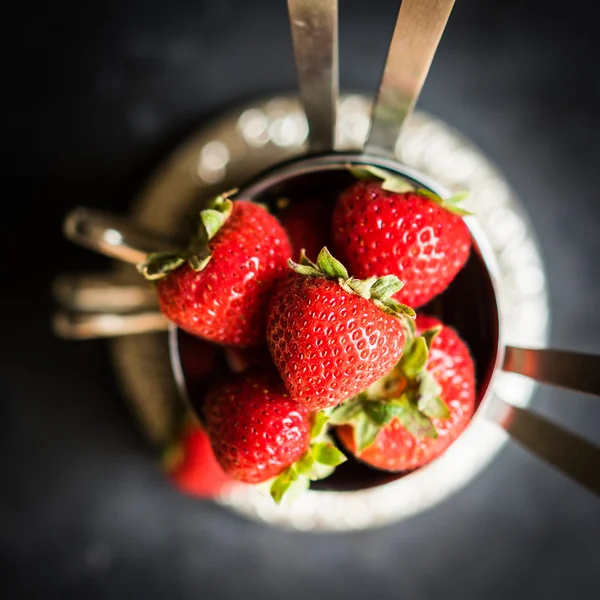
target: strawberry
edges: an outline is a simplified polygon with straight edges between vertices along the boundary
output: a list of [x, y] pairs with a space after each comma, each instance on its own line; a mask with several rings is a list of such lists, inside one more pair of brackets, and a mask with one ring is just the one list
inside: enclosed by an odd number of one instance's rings
[[179, 440], [170, 447], [165, 458], [165, 466], [170, 478], [178, 489], [188, 494], [204, 498], [211, 498], [220, 494], [228, 486], [236, 482], [225, 474], [215, 458], [208, 436], [199, 424], [195, 423], [186, 425]]
[[204, 411], [207, 430], [218, 462], [227, 474], [241, 481], [252, 483], [259, 483], [272, 479], [271, 493], [276, 502], [280, 502], [283, 495], [293, 485], [306, 487], [311, 479], [322, 478], [330, 473], [329, 469], [344, 461], [345, 457], [330, 441], [324, 438], [324, 427], [327, 419], [322, 413], [312, 416], [306, 407], [291, 400], [275, 370], [254, 368], [237, 375], [214, 387], [206, 396]]
[[274, 283], [284, 272], [287, 260], [292, 254], [286, 234], [277, 220], [263, 206], [242, 200], [233, 202], [225, 196], [220, 196], [213, 201], [207, 210], [202, 210], [198, 235], [185, 252], [151, 254], [138, 268], [146, 278], [157, 281], [158, 296], [161, 310], [170, 320], [189, 333], [216, 343], [240, 347], [257, 346], [264, 342], [264, 320], [269, 294]]
[[405, 338], [405, 329], [415, 312], [390, 298], [402, 285], [397, 277], [370, 278], [364, 281], [350, 278], [344, 266], [323, 247], [315, 265], [303, 255], [299, 264], [289, 261], [294, 272], [277, 285], [271, 299], [267, 321], [267, 342], [275, 364], [291, 397], [312, 410], [318, 410], [336, 405], [358, 393], [388, 372], [401, 356]]
[[299, 256], [302, 249], [310, 259], [315, 260], [321, 248], [327, 245], [329, 235], [331, 206], [328, 206], [326, 199], [317, 197], [309, 197], [301, 200], [289, 201], [286, 207], [281, 214], [280, 220], [288, 235], [292, 248], [294, 260]]
[[344, 447], [362, 461], [376, 468], [388, 471], [405, 471], [424, 465], [443, 453], [465, 428], [473, 415], [475, 402], [475, 386], [474, 365], [467, 346], [453, 329], [430, 317], [417, 316], [416, 323], [420, 336], [414, 340], [397, 366], [385, 377], [359, 396], [336, 409], [330, 418], [332, 423], [343, 424], [337, 431], [338, 437]]
[[465, 195], [460, 193], [444, 201], [440, 197], [426, 189], [416, 189], [403, 178], [374, 167], [362, 167], [352, 171], [362, 179], [345, 190], [338, 199], [332, 218], [332, 236], [335, 252], [355, 277], [363, 278], [393, 274], [403, 280], [404, 286], [394, 297], [399, 301], [415, 308], [421, 306], [446, 289], [467, 261], [470, 252], [471, 238], [462, 216], [468, 214], [456, 205]]

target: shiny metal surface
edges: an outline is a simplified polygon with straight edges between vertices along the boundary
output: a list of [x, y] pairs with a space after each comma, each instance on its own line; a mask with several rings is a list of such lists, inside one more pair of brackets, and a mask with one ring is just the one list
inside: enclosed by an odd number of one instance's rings
[[338, 0], [288, 0], [288, 7], [299, 92], [309, 126], [309, 146], [311, 151], [324, 151], [334, 149], [338, 95]]
[[[540, 382], [565, 388], [593, 395], [600, 396], [600, 356], [579, 353], [552, 349], [532, 349], [512, 347], [507, 347], [502, 369], [534, 379]], [[599, 477], [600, 475], [600, 462], [599, 464]]]
[[81, 313], [65, 311], [59, 311], [53, 316], [52, 324], [55, 334], [65, 339], [83, 340], [89, 339], [124, 336], [166, 331], [169, 323], [159, 311], [152, 310], [144, 312], [126, 314], [108, 313]]
[[104, 255], [127, 263], [136, 264], [143, 261], [149, 252], [174, 250], [179, 247], [177, 243], [165, 237], [146, 230], [132, 223], [127, 219], [95, 210], [84, 208], [76, 208], [68, 214], [64, 221], [63, 230], [66, 237], [77, 244]]
[[517, 443], [595, 494], [600, 495], [600, 448], [579, 436], [549, 421], [536, 413], [507, 403], [501, 402], [497, 409], [495, 420], [510, 436]]
[[407, 118], [413, 110], [426, 78], [432, 61], [455, 0], [403, 0], [401, 4], [371, 117], [371, 128], [365, 147], [365, 152], [393, 156], [400, 132]]
[[65, 274], [57, 278], [53, 283], [53, 296], [58, 303], [68, 310], [87, 312], [114, 312], [118, 313], [156, 308], [157, 304], [156, 294], [152, 285], [140, 281], [138, 273], [132, 270], [131, 274], [126, 273], [84, 274]]

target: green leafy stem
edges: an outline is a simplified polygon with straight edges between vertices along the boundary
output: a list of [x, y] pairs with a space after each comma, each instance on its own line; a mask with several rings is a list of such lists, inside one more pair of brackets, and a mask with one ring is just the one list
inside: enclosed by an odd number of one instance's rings
[[202, 271], [207, 265], [211, 258], [211, 252], [208, 243], [216, 234], [231, 215], [233, 208], [233, 204], [229, 197], [237, 192], [235, 189], [218, 196], [210, 201], [206, 209], [200, 212], [198, 229], [196, 235], [191, 241], [187, 249], [175, 252], [158, 252], [149, 254], [144, 261], [137, 265], [137, 269], [147, 280], [154, 281], [162, 278], [181, 267], [186, 261], [194, 271]]
[[405, 319], [407, 323], [411, 323], [410, 328], [414, 330], [412, 323], [415, 317], [415, 313], [413, 309], [399, 302], [392, 298], [404, 285], [396, 275], [387, 275], [383, 277], [372, 277], [362, 280], [350, 276], [347, 270], [341, 262], [332, 256], [328, 249], [325, 247], [320, 251], [315, 264], [302, 251], [299, 263], [289, 260], [290, 267], [296, 272], [304, 276], [326, 278], [337, 281], [342, 288], [349, 293], [358, 295], [366, 299], [370, 300], [384, 312], [398, 318]]
[[469, 191], [460, 191], [447, 198], [443, 198], [427, 188], [414, 186], [409, 180], [397, 174], [378, 167], [367, 165], [348, 165], [347, 168], [357, 179], [366, 180], [382, 180], [381, 186], [384, 190], [395, 193], [400, 193], [413, 192], [429, 199], [450, 212], [459, 216], [471, 215], [471, 213], [460, 206], [469, 195]]
[[332, 474], [336, 467], [347, 460], [345, 456], [334, 444], [328, 435], [329, 410], [315, 413], [310, 434], [311, 440], [309, 448], [304, 455], [273, 480], [270, 485], [270, 495], [276, 503], [280, 504], [285, 496], [290, 501], [309, 487], [311, 481], [316, 481], [327, 477]]
[[374, 443], [381, 429], [396, 419], [413, 436], [419, 438], [424, 437], [435, 438], [438, 434], [432, 420], [449, 418], [449, 411], [441, 396], [441, 388], [427, 368], [429, 353], [433, 341], [441, 328], [437, 326], [408, 341], [402, 358], [392, 371], [356, 397], [345, 402], [334, 409], [329, 420], [332, 425], [348, 424], [352, 426], [356, 450], [360, 453]]

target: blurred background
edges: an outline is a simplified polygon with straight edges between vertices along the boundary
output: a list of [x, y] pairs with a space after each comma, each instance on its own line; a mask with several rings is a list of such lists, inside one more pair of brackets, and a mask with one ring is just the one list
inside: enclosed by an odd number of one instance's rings
[[[59, 342], [50, 332], [50, 281], [60, 271], [105, 269], [107, 261], [63, 241], [59, 227], [64, 214], [77, 204], [122, 212], [161, 158], [201, 124], [235, 104], [276, 91], [294, 89], [295, 79], [285, 1], [184, 0], [90, 0], [84, 3], [33, 2], [12, 4], [3, 18], [3, 131], [1, 244], [3, 251], [0, 435], [3, 486], [0, 496], [0, 582], [3, 598], [329, 598], [540, 598], [587, 597], [596, 589], [600, 563], [600, 501], [511, 443], [486, 470], [452, 499], [413, 519], [372, 532], [319, 536], [279, 531], [245, 521], [213, 505], [183, 497], [167, 484], [128, 412], [112, 370], [106, 342]], [[600, 74], [594, 2], [458, 0], [418, 105], [459, 129], [493, 159], [520, 196], [535, 225], [548, 273], [553, 346], [600, 353], [600, 195], [598, 191]], [[341, 89], [374, 91], [396, 15], [397, 1], [340, 1]], [[539, 390], [534, 409], [600, 443], [600, 402], [550, 389]]]

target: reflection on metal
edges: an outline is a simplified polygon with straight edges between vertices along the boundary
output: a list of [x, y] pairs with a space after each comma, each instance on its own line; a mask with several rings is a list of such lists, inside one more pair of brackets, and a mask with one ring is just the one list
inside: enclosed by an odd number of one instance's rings
[[159, 311], [125, 314], [95, 313], [74, 313], [66, 311], [58, 311], [54, 316], [52, 324], [55, 334], [66, 339], [75, 339], [79, 340], [142, 334], [146, 333], [167, 331], [169, 323]]
[[143, 261], [149, 252], [175, 250], [179, 247], [177, 243], [133, 224], [130, 220], [87, 208], [76, 208], [65, 219], [63, 228], [65, 236], [72, 241], [82, 246], [111, 258], [115, 258], [127, 263], [136, 264]]
[[153, 286], [142, 281], [137, 273], [132, 270], [131, 275], [124, 276], [116, 273], [98, 274], [65, 274], [57, 278], [53, 283], [53, 295], [56, 301], [65, 308], [73, 311], [92, 312], [113, 312], [120, 313], [152, 308], [157, 306], [156, 292]]
[[298, 88], [309, 126], [309, 142], [311, 151], [321, 151], [330, 150], [334, 147], [336, 124], [336, 113], [338, 97], [338, 0], [288, 0], [288, 7], [298, 82]]
[[537, 456], [589, 490], [600, 495], [600, 448], [585, 440], [579, 436], [553, 424], [544, 418], [530, 411], [503, 402], [498, 408], [496, 420], [509, 434], [512, 439]]
[[454, 0], [403, 0], [399, 12], [371, 118], [371, 128], [365, 148], [367, 152], [388, 155], [393, 155], [400, 132], [407, 118], [413, 110], [427, 75], [437, 47], [454, 4]]
[[[590, 355], [552, 349], [534, 349], [507, 347], [503, 369], [515, 373], [523, 375], [541, 382], [570, 389], [576, 391], [600, 396], [600, 356]], [[597, 470], [600, 477], [600, 462]]]

